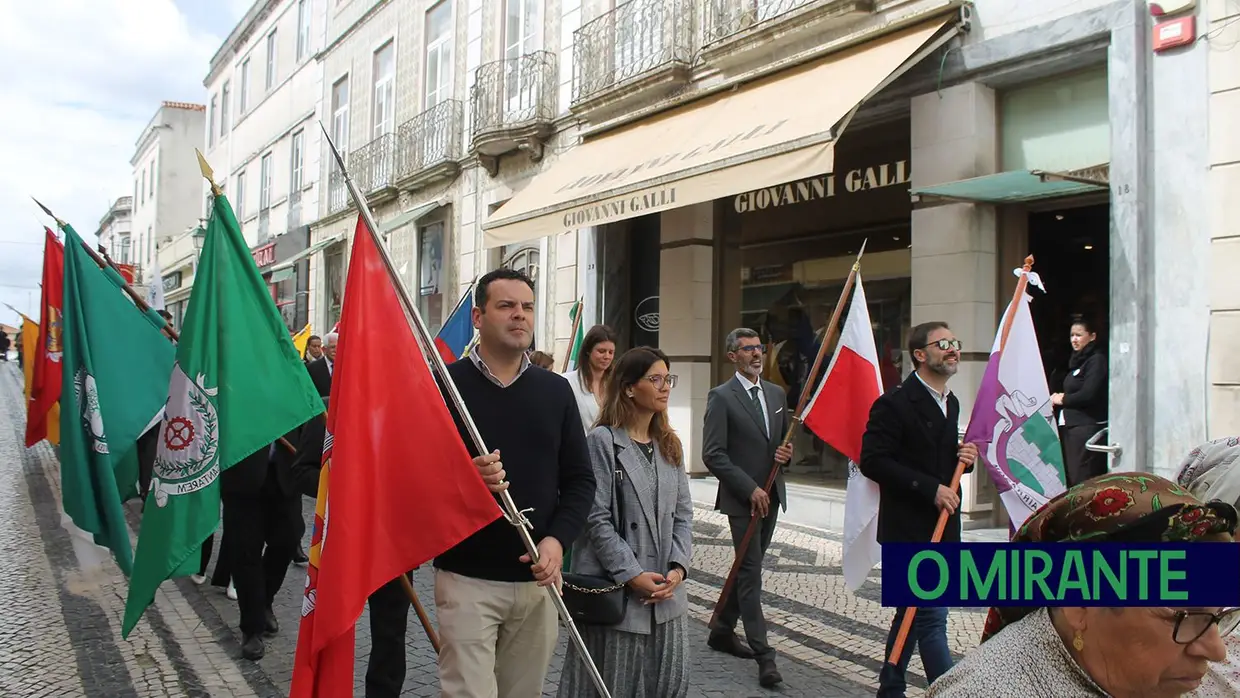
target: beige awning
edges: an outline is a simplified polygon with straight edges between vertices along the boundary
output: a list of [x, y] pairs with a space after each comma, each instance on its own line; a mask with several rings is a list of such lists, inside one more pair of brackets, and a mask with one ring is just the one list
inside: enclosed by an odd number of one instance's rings
[[496, 247], [703, 202], [746, 191], [831, 172], [836, 128], [856, 107], [955, 33], [939, 34], [951, 20], [938, 20], [896, 33], [672, 111], [581, 144], [570, 150], [488, 218], [484, 226], [487, 247]]

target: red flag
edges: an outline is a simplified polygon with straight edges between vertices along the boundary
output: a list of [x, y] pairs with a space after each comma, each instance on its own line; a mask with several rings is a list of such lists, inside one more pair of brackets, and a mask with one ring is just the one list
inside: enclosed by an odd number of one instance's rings
[[27, 411], [26, 434], [26, 446], [31, 447], [48, 436], [48, 413], [60, 399], [62, 382], [61, 367], [62, 346], [61, 339], [64, 274], [64, 246], [50, 229], [45, 228], [45, 247], [40, 308], [40, 321], [37, 354], [29, 359], [34, 361], [33, 379]]
[[354, 627], [368, 596], [387, 582], [437, 556], [497, 519], [502, 513], [473, 464], [411, 330], [407, 328], [394, 284], [360, 216], [352, 248], [341, 320], [309, 566], [290, 696], [294, 698], [333, 698], [353, 695]]
[[877, 352], [860, 274], [857, 274], [854, 293], [838, 346], [825, 378], [806, 407], [803, 423], [821, 439], [855, 463], [860, 461], [861, 445], [871, 407], [880, 395], [882, 383]]

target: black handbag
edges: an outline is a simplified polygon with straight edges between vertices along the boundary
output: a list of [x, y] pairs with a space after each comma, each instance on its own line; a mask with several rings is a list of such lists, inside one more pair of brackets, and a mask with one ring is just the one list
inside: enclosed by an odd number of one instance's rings
[[[563, 599], [576, 624], [600, 626], [615, 626], [623, 620], [629, 591], [625, 584], [618, 584], [610, 577], [569, 573], [562, 574], [563, 582]], [[617, 461], [613, 476], [612, 506], [616, 530], [623, 538], [625, 518], [620, 496], [620, 484], [624, 474]], [[618, 462], [618, 447], [615, 455]]]

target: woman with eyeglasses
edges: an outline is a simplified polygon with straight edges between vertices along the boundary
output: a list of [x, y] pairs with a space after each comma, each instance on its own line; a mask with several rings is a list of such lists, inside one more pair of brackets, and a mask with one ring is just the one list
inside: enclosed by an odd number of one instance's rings
[[[608, 373], [598, 425], [586, 437], [597, 483], [596, 500], [587, 519], [586, 532], [573, 545], [571, 570], [565, 574], [563, 592], [570, 609], [598, 608], [600, 590], [612, 596], [621, 617], [601, 617], [606, 614], [575, 613], [585, 645], [614, 698], [684, 698], [689, 688], [688, 602], [684, 585], [692, 555], [692, 504], [681, 442], [667, 420], [668, 397], [676, 382], [667, 356], [657, 348], [641, 347], [624, 352]], [[591, 698], [598, 694], [573, 644], [568, 645], [558, 695], [562, 698]]]
[[1070, 340], [1073, 351], [1063, 385], [1063, 391], [1051, 396], [1052, 405], [1059, 409], [1059, 426], [1067, 486], [1071, 487], [1079, 483], [1107, 472], [1107, 454], [1088, 450], [1085, 444], [1106, 424], [1108, 417], [1108, 366], [1104, 348], [1099, 347], [1097, 340], [1097, 327], [1088, 320], [1078, 317], [1070, 327]]
[[[931, 685], [928, 698], [1178, 698], [1198, 689], [1213, 662], [1223, 661], [1227, 655], [1224, 639], [1240, 624], [1240, 609], [1131, 607], [1123, 608], [1000, 608], [991, 608], [979, 647]], [[1232, 542], [1238, 515], [1232, 504], [1215, 500], [1205, 504], [1173, 482], [1149, 473], [1112, 473], [1089, 480], [1055, 497], [1030, 517], [1012, 537], [1012, 542], [1043, 543], [1086, 541], [1124, 543], [1193, 542]]]
[[[1218, 500], [1240, 506], [1240, 468], [1236, 467], [1240, 454], [1240, 437], [1226, 437], [1206, 443], [1192, 450], [1182, 463], [1176, 481], [1200, 501]], [[1240, 633], [1224, 637], [1224, 643], [1227, 648], [1227, 661], [1211, 665], [1210, 669], [1199, 688], [1190, 695], [1194, 698], [1240, 698]]]

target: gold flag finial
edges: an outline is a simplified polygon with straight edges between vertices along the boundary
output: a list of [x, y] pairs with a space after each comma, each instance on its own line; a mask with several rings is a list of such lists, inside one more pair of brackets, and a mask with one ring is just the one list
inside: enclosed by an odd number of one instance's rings
[[66, 223], [53, 214], [51, 210], [32, 196], [32, 200], [43, 210], [45, 214], [55, 220], [58, 227], [62, 229], [66, 226]]
[[213, 170], [207, 162], [201, 151], [196, 148], [195, 150], [199, 163], [202, 175], [210, 183], [213, 196], [220, 196], [222, 191], [213, 178]]

